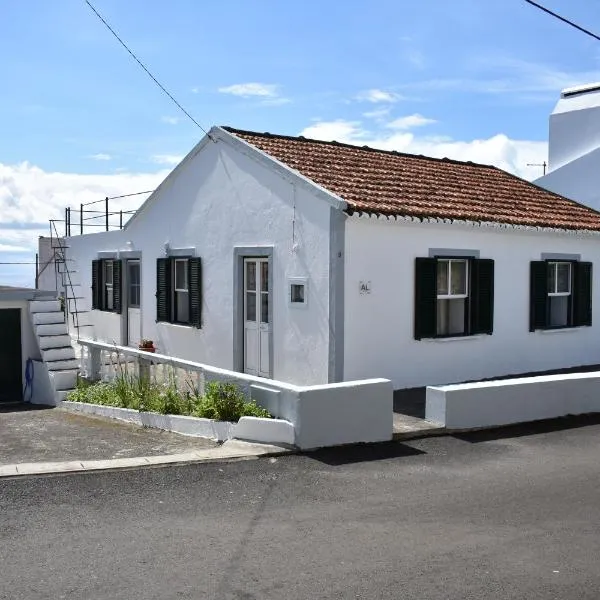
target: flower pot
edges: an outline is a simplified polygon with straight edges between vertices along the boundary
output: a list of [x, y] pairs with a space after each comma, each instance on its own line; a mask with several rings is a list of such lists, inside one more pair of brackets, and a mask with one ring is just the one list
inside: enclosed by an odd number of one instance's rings
[[155, 353], [156, 352], [156, 348], [154, 347], [145, 347], [139, 346], [138, 349], [145, 352]]

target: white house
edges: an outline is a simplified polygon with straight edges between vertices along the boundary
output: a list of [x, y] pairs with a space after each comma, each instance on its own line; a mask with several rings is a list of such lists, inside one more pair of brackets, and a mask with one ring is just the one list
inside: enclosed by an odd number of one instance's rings
[[549, 120], [549, 148], [548, 171], [543, 177], [537, 179], [535, 183], [547, 189], [576, 200], [596, 209], [600, 210], [600, 170], [598, 166], [600, 159], [600, 82], [563, 90]]
[[67, 262], [73, 284], [67, 295], [78, 298], [76, 314], [81, 336], [124, 345], [137, 345], [141, 338], [151, 338], [161, 353], [298, 384], [313, 384], [376, 377], [390, 378], [397, 389], [600, 363], [600, 326], [591, 316], [600, 309], [600, 279], [592, 280], [593, 264], [600, 264], [600, 214], [491, 166], [391, 152], [349, 145], [215, 127], [168, 176], [122, 230], [68, 237]]

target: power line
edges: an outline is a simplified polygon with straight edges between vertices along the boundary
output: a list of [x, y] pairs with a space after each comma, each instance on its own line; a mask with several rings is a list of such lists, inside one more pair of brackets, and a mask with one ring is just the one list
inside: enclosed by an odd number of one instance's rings
[[569, 25], [591, 37], [599, 41], [600, 41], [600, 36], [597, 35], [589, 30], [588, 30], [558, 14], [532, 0], [525, 0], [526, 2], [548, 14]]
[[212, 140], [213, 139], [210, 135], [172, 95], [154, 76], [149, 70], [137, 57], [134, 53], [121, 38], [109, 24], [96, 9], [89, 0], [83, 0], [100, 20], [130, 55], [139, 65], [154, 82], [170, 99], [186, 116]]

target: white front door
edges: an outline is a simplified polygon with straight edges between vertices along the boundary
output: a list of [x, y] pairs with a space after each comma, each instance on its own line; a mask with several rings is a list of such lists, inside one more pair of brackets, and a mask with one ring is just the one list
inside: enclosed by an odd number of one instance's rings
[[140, 260], [127, 260], [126, 264], [127, 266], [126, 280], [127, 284], [127, 342], [129, 346], [137, 346], [141, 340], [141, 311], [140, 307], [141, 299], [141, 267]]
[[268, 259], [245, 258], [244, 263], [244, 371], [249, 374], [265, 377], [271, 377], [270, 368], [270, 338], [272, 331], [269, 315], [269, 310], [271, 299], [269, 285], [269, 264]]

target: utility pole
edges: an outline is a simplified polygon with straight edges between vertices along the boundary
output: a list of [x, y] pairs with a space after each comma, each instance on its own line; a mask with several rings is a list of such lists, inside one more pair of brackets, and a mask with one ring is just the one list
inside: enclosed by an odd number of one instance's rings
[[546, 174], [547, 164], [545, 160], [543, 163], [528, 163], [527, 166], [534, 167], [543, 167], [543, 175], [545, 175]]

